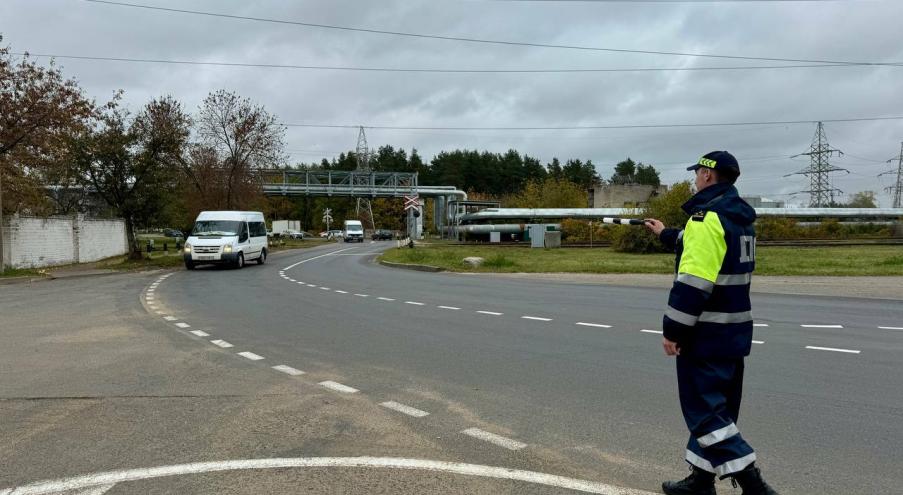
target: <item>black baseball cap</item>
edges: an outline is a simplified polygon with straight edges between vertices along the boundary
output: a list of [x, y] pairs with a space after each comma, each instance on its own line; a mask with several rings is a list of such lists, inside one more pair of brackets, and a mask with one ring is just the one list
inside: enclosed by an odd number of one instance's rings
[[688, 171], [694, 171], [703, 167], [712, 169], [718, 171], [731, 171], [739, 176], [740, 172], [738, 161], [733, 155], [726, 151], [712, 151], [699, 159], [697, 163], [692, 165], [687, 168]]

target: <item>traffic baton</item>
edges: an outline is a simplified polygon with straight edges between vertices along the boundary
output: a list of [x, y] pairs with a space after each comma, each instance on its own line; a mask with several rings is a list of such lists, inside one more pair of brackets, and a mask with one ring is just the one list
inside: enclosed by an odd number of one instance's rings
[[608, 224], [633, 225], [643, 225], [645, 224], [644, 220], [636, 219], [628, 219], [608, 217], [603, 217], [601, 222]]

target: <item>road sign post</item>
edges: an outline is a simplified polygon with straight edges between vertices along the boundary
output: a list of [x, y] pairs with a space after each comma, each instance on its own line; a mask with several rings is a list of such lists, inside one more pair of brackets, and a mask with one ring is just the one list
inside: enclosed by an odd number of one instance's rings
[[407, 228], [408, 238], [413, 242], [416, 235], [416, 227], [415, 212], [420, 206], [420, 199], [418, 194], [413, 196], [404, 195], [404, 209], [407, 214]]
[[330, 224], [333, 218], [331, 215], [331, 209], [329, 208], [325, 208], [324, 211], [322, 219], [326, 224], [327, 228], [327, 237], [329, 234], [330, 228]]

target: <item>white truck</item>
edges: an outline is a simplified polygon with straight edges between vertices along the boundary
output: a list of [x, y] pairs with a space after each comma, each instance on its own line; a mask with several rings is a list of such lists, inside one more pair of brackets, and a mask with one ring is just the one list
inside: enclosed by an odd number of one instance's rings
[[346, 220], [344, 223], [344, 230], [343, 234], [344, 242], [351, 242], [355, 241], [363, 243], [364, 239], [364, 231], [361, 220]]
[[299, 220], [274, 220], [272, 224], [271, 232], [276, 236], [282, 235], [283, 232], [288, 231], [301, 231], [301, 226]]

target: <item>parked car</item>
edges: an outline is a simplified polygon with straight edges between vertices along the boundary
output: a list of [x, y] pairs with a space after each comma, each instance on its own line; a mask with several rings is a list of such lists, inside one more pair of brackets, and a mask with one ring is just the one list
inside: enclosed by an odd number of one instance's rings
[[281, 237], [293, 239], [304, 239], [304, 233], [300, 231], [294, 230], [286, 230], [281, 233]]
[[326, 238], [329, 239], [339, 238], [343, 237], [345, 231], [341, 230], [328, 230], [327, 233]]
[[166, 228], [168, 229], [164, 229], [163, 233], [165, 237], [180, 238], [184, 238], [184, 236], [182, 232], [178, 230], [174, 229], [172, 229]]
[[394, 235], [391, 230], [382, 229], [378, 229], [372, 234], [371, 239], [375, 241], [380, 240], [389, 240], [393, 239]]

